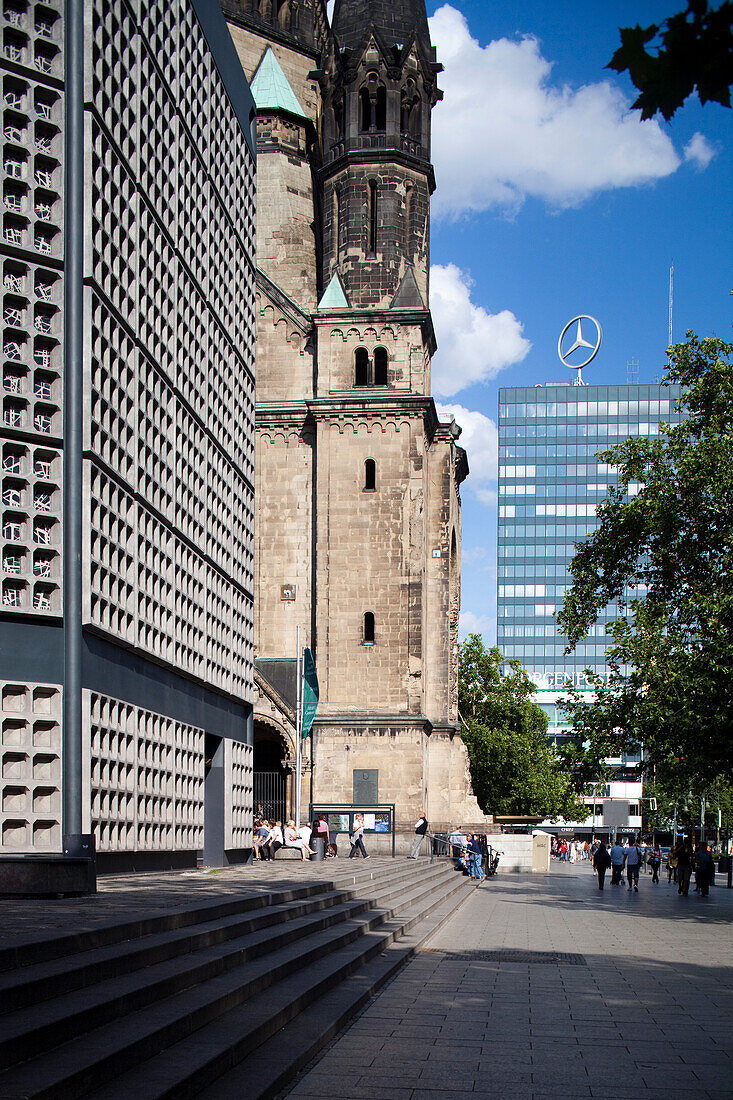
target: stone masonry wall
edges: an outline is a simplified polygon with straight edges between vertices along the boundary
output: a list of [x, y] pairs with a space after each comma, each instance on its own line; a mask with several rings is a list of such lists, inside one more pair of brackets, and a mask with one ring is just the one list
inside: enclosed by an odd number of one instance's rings
[[[317, 450], [317, 505], [319, 521], [317, 551], [317, 656], [325, 713], [331, 708], [356, 713], [421, 713], [420, 691], [413, 692], [411, 680], [420, 673], [419, 658], [412, 660], [411, 634], [417, 633], [416, 648], [419, 655], [420, 618], [411, 608], [414, 601], [420, 601], [422, 555], [412, 556], [410, 550], [421, 516], [412, 492], [408, 455], [421, 449], [422, 420], [366, 413], [363, 417], [319, 424]], [[364, 491], [365, 461], [371, 458], [376, 462], [376, 491]], [[374, 645], [364, 645], [364, 612], [373, 612], [375, 621]]]
[[260, 291], [257, 302], [257, 400], [259, 404], [275, 401], [300, 401], [313, 396], [314, 357], [313, 346], [305, 320], [284, 311], [265, 294]]
[[[296, 424], [282, 425], [270, 423], [258, 429], [256, 451], [256, 493], [259, 504], [256, 514], [256, 540], [255, 569], [258, 612], [255, 623], [256, 654], [260, 657], [294, 656], [297, 651], [297, 626], [301, 625], [301, 644], [308, 645], [312, 596], [311, 585], [313, 442], [311, 428]], [[283, 586], [295, 586], [294, 599], [283, 598]], [[277, 486], [277, 493], [272, 493], [272, 486]]]
[[[338, 266], [350, 304], [356, 309], [365, 307], [388, 308], [399, 287], [408, 265], [412, 266], [424, 303], [427, 303], [429, 254], [427, 226], [429, 210], [429, 196], [426, 176], [388, 162], [386, 152], [384, 163], [354, 165], [328, 180], [324, 186], [323, 208], [324, 216], [324, 269], [328, 278]], [[370, 184], [376, 184], [377, 220], [375, 251], [370, 248]], [[338, 236], [336, 224], [334, 190], [339, 192]]]
[[410, 326], [396, 322], [355, 320], [347, 319], [322, 321], [318, 326], [318, 395], [323, 396], [329, 393], [353, 389], [355, 377], [355, 351], [361, 347], [366, 348], [372, 360], [376, 346], [384, 347], [388, 354], [388, 383], [395, 391], [422, 394], [429, 393], [427, 374], [429, 361], [419, 325]]
[[317, 304], [316, 245], [314, 231], [312, 175], [307, 155], [305, 125], [292, 116], [273, 114], [258, 117], [258, 187], [265, 200], [259, 202], [257, 220], [257, 264], [303, 311], [313, 311]]

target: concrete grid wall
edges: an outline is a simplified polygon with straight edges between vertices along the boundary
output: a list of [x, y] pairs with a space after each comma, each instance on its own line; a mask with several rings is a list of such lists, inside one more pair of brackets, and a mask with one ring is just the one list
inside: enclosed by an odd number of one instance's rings
[[[93, 5], [91, 34], [87, 37], [88, 111], [86, 124], [88, 191], [93, 197], [87, 245], [87, 350], [85, 469], [86, 620], [102, 631], [244, 701], [251, 701], [254, 495], [254, 161], [190, 3], [141, 3], [140, 10], [99, 0]], [[138, 744], [132, 793], [113, 790], [102, 779], [118, 774], [118, 736], [92, 715], [91, 823], [107, 850], [196, 850], [203, 842], [203, 731], [120, 703], [132, 725], [147, 731]], [[241, 848], [251, 840], [251, 826], [237, 807], [236, 825], [228, 830]], [[247, 762], [228, 756], [229, 771]], [[163, 756], [150, 767], [149, 752]], [[243, 774], [235, 789], [249, 787]], [[185, 754], [176, 741], [187, 740]]]
[[252, 662], [251, 605], [252, 596], [254, 317], [251, 293], [254, 251], [253, 161], [189, 4], [144, 4], [138, 21], [122, 2], [112, 6], [101, 1], [94, 8], [88, 60], [93, 106], [87, 120], [89, 191], [94, 197], [87, 254], [91, 337], [86, 419], [90, 500], [88, 519], [88, 616], [94, 625], [125, 640], [218, 687], [246, 697]]
[[[194, 13], [193, 0], [160, 3], [86, 2], [85, 147], [86, 183], [84, 415], [84, 623], [109, 640], [155, 660], [178, 694], [177, 719], [94, 691], [85, 691], [87, 821], [104, 851], [194, 849], [201, 845], [203, 730], [185, 723], [180, 706], [188, 674], [208, 690], [213, 714], [217, 690], [241, 708], [251, 702], [253, 646], [254, 354], [254, 158], [206, 39]], [[64, 4], [58, 0], [37, 7], [28, 0], [8, 0], [2, 11], [2, 68], [5, 149], [0, 250], [3, 283], [2, 534], [2, 627], [12, 640], [12, 618], [22, 613], [21, 631], [61, 617], [63, 333]], [[2, 687], [2, 849], [13, 851], [58, 851], [61, 843], [61, 684], [36, 684], [32, 675]], [[245, 807], [252, 761], [239, 747], [230, 753], [229, 839], [247, 848], [252, 834]]]
[[[51, 2], [41, 8], [23, 0], [7, 0], [2, 9], [1, 69], [4, 149], [0, 249], [3, 302], [2, 417], [0, 424], [2, 455], [2, 598], [0, 614], [10, 619], [32, 615], [36, 621], [59, 620], [62, 613], [61, 548], [62, 544], [63, 328], [63, 248], [64, 38], [63, 3]], [[61, 844], [61, 685], [52, 683], [39, 684], [30, 678], [23, 682], [2, 681], [2, 783], [0, 851], [57, 851]]]
[[61, 351], [63, 324], [63, 147], [64, 136], [63, 63], [63, 4], [55, 3], [38, 10], [24, 0], [9, 0], [2, 8], [2, 26], [3, 166], [1, 259], [3, 303], [2, 424], [2, 613], [59, 617], [62, 611], [60, 552], [62, 538], [61, 463], [63, 393]]

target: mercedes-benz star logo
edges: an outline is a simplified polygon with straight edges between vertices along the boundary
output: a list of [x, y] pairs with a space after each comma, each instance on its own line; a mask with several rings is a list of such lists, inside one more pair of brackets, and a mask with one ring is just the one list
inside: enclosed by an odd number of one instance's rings
[[[558, 355], [562, 363], [571, 369], [579, 371], [577, 381], [581, 382], [581, 370], [594, 359], [600, 348], [602, 340], [602, 331], [600, 323], [590, 315], [578, 315], [566, 324], [561, 333], [558, 342]], [[593, 342], [585, 338], [583, 331], [583, 322], [588, 322], [595, 327], [595, 341]], [[566, 334], [577, 325], [574, 331], [574, 338], [563, 351]], [[585, 349], [590, 353], [580, 361], [576, 361], [579, 357], [575, 354]]]

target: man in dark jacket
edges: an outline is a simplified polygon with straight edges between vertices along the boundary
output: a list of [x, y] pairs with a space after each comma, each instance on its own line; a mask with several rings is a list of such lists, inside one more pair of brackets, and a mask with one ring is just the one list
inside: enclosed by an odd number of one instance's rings
[[604, 843], [601, 840], [593, 857], [593, 866], [596, 871], [598, 876], [599, 890], [603, 890], [606, 871], [611, 864], [611, 858]]
[[408, 858], [417, 859], [422, 841], [428, 829], [428, 820], [423, 812], [415, 824], [415, 834], [410, 855]]

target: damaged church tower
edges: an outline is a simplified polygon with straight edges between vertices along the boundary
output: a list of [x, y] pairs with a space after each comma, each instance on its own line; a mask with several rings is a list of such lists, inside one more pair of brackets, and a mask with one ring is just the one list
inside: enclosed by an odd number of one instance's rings
[[[457, 728], [457, 634], [460, 594], [461, 482], [469, 472], [455, 424], [440, 422], [430, 391], [430, 365], [436, 346], [429, 306], [429, 202], [435, 183], [430, 157], [430, 112], [442, 93], [423, 0], [337, 0], [330, 28], [322, 0], [224, 0], [224, 8], [258, 111], [258, 264], [256, 546], [256, 633], [255, 774], [288, 777], [295, 757], [293, 669], [297, 629], [315, 656], [322, 695], [307, 758], [303, 800], [318, 804], [395, 803], [398, 828], [409, 829], [423, 809], [434, 826], [485, 821], [471, 792], [466, 751]], [[282, 795], [290, 811], [293, 782]]]

